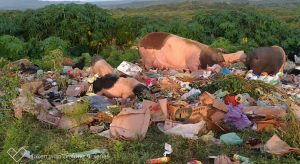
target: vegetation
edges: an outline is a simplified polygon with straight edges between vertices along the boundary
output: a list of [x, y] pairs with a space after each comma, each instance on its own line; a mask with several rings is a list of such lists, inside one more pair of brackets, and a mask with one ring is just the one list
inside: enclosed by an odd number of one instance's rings
[[[222, 4], [208, 5], [192, 2], [155, 6], [141, 9], [129, 9], [105, 10], [89, 4], [79, 5], [74, 4], [62, 5], [51, 5], [37, 10], [17, 11], [0, 11], [0, 68], [14, 59], [28, 58], [45, 70], [60, 70], [62, 57], [71, 57], [77, 60], [84, 58], [87, 62], [91, 61], [91, 55], [99, 54], [115, 67], [125, 60], [130, 61], [138, 59], [139, 55], [134, 47], [139, 39], [148, 32], [159, 31], [168, 32], [199, 41], [217, 48], [223, 48], [230, 53], [242, 49], [249, 53], [254, 47], [277, 45], [284, 47], [288, 54], [300, 54], [300, 8], [298, 13], [296, 7], [287, 8], [255, 7]], [[205, 163], [209, 163], [207, 157], [213, 155], [237, 153], [248, 157], [256, 163], [298, 163], [296, 157], [290, 154], [280, 158], [272, 157], [255, 150], [249, 149], [244, 145], [238, 146], [222, 146], [216, 149], [216, 145], [204, 143], [200, 140], [189, 140], [178, 137], [166, 135], [158, 131], [155, 124], [151, 125], [145, 139], [141, 141], [117, 141], [90, 134], [75, 135], [67, 131], [46, 128], [32, 115], [26, 114], [19, 120], [13, 117], [11, 110], [0, 110], [0, 163], [9, 163], [13, 162], [6, 152], [10, 148], [19, 148], [23, 146], [34, 154], [47, 155], [74, 153], [96, 148], [107, 148], [112, 158], [106, 159], [43, 159], [28, 163], [131, 163], [144, 163], [147, 159], [161, 157], [164, 149], [164, 143], [167, 142], [173, 146], [172, 163], [182, 163], [194, 159], [198, 159]], [[227, 90], [234, 94], [247, 92], [254, 97], [260, 96], [253, 89], [258, 87], [269, 91], [272, 87], [266, 84], [254, 81], [250, 82], [236, 76], [226, 76], [201, 89], [213, 92], [219, 89]], [[0, 90], [6, 94], [0, 98], [0, 109], [11, 109], [11, 100], [17, 97], [17, 88], [21, 84], [18, 75], [1, 70], [0, 75]], [[286, 120], [288, 126], [275, 132], [291, 146], [300, 147], [299, 134], [294, 132], [300, 129], [293, 115], [289, 114]], [[260, 133], [249, 131], [237, 132], [245, 141], [254, 136], [261, 139], [264, 143], [273, 135], [275, 131]], [[82, 103], [82, 112], [75, 114], [78, 120], [87, 109], [86, 104]], [[60, 88], [65, 88], [67, 79], [61, 79], [57, 82]], [[117, 108], [111, 110], [115, 113], [119, 112]]]
[[[263, 8], [246, 7], [239, 5], [224, 5], [221, 10], [217, 10], [221, 4], [209, 5], [193, 2], [186, 2], [175, 5], [172, 4], [150, 7], [142, 9], [106, 10], [102, 9], [90, 4], [79, 5], [75, 4], [59, 5], [51, 5], [37, 10], [17, 11], [4, 11], [0, 12], [0, 55], [5, 59], [10, 60], [14, 60], [27, 57], [34, 59], [40, 59], [51, 51], [57, 49], [62, 51], [64, 56], [79, 57], [82, 53], [101, 54], [108, 58], [108, 62], [116, 66], [123, 58], [117, 59], [122, 54], [135, 54], [127, 60], [135, 60], [138, 56], [133, 50], [126, 53], [127, 49], [135, 45], [139, 39], [148, 32], [161, 31], [173, 33], [185, 37], [205, 43], [214, 47], [221, 47], [228, 51], [235, 51], [239, 49], [243, 49], [247, 52], [258, 46], [267, 46], [276, 45], [283, 46], [288, 54], [299, 54], [299, 20], [300, 14], [295, 6], [287, 9]], [[187, 18], [183, 15], [163, 16], [162, 12], [178, 11], [179, 9], [188, 10], [192, 10], [191, 15]]]
[[258, 93], [256, 89], [260, 89], [263, 93], [271, 93], [271, 92], [276, 90], [273, 86], [264, 82], [257, 80], [246, 80], [245, 78], [235, 75], [229, 75], [225, 76], [220, 76], [215, 79], [211, 84], [204, 87], [203, 90], [207, 91], [210, 93], [214, 93], [218, 90], [222, 89], [223, 91], [227, 91], [232, 95], [236, 95], [240, 94], [247, 93], [252, 97], [257, 99], [261, 96], [260, 93]]

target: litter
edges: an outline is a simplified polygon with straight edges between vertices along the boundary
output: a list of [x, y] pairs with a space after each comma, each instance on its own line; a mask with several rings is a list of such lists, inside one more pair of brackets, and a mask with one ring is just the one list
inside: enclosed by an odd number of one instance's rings
[[87, 99], [89, 100], [91, 107], [91, 112], [95, 113], [100, 112], [107, 111], [107, 106], [111, 105], [111, 101], [106, 97], [102, 96], [88, 96]]
[[150, 159], [146, 161], [146, 164], [165, 164], [170, 163], [171, 160], [170, 157], [162, 157], [160, 158]]
[[214, 164], [232, 164], [232, 162], [228, 156], [224, 155], [220, 155], [216, 157], [214, 161]]
[[196, 89], [192, 88], [189, 92], [182, 95], [181, 98], [184, 100], [188, 99], [193, 100], [197, 99], [201, 93], [202, 92], [198, 89]]
[[145, 109], [135, 110], [131, 108], [124, 108], [118, 115], [114, 117], [111, 124], [110, 125], [110, 132], [111, 134], [114, 138], [132, 140], [140, 138], [143, 139], [145, 136], [149, 126], [150, 122], [150, 111]]
[[197, 160], [194, 160], [187, 162], [187, 164], [202, 164], [202, 162]]
[[224, 134], [220, 136], [220, 140], [224, 143], [230, 145], [238, 145], [242, 143], [244, 141], [235, 133], [234, 132], [230, 133]]
[[290, 147], [287, 143], [283, 141], [275, 134], [268, 140], [264, 146], [264, 151], [276, 156], [278, 156], [294, 151], [298, 154], [300, 154], [300, 150], [299, 149]]
[[245, 114], [243, 114], [242, 109], [243, 107], [240, 105], [236, 106], [228, 105], [229, 111], [224, 117], [224, 121], [225, 123], [229, 123], [233, 124], [236, 128], [240, 130], [249, 127], [251, 124], [251, 122]]
[[129, 62], [125, 61], [124, 61], [117, 67], [117, 71], [118, 70], [125, 74], [129, 76], [135, 77], [140, 73], [142, 72], [142, 68], [139, 67], [139, 66]]
[[201, 129], [204, 128], [205, 122], [206, 121], [202, 121], [198, 123], [194, 124], [183, 124], [177, 123], [167, 128], [168, 124], [167, 126], [168, 122], [166, 120], [165, 124], [159, 123], [157, 125], [160, 131], [161, 131], [166, 134], [174, 135], [178, 135], [183, 137], [185, 138], [194, 139], [198, 139], [198, 137], [196, 136]]
[[172, 146], [170, 144], [166, 143], [165, 144], [165, 152], [163, 154], [165, 157], [170, 155], [173, 151]]

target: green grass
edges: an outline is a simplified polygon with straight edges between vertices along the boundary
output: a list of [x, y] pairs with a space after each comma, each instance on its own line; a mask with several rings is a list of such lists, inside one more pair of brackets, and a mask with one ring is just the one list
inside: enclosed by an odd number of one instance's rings
[[[296, 157], [291, 154], [278, 158], [274, 157], [256, 150], [251, 150], [244, 146], [226, 146], [228, 145], [219, 146], [208, 144], [200, 140], [190, 140], [179, 137], [165, 135], [156, 128], [155, 124], [151, 125], [144, 140], [134, 141], [119, 141], [98, 136], [93, 134], [75, 135], [67, 131], [51, 128], [47, 128], [34, 117], [30, 115], [26, 114], [21, 120], [17, 120], [11, 116], [10, 111], [1, 112], [0, 136], [4, 139], [0, 141], [0, 163], [11, 163], [13, 162], [7, 154], [6, 151], [10, 148], [19, 148], [23, 146], [34, 154], [45, 155], [65, 154], [85, 151], [96, 148], [105, 148], [109, 150], [110, 154], [110, 159], [90, 159], [86, 158], [80, 159], [50, 159], [27, 161], [30, 163], [71, 163], [77, 162], [84, 163], [144, 163], [147, 159], [161, 157], [164, 150], [164, 143], [168, 143], [172, 145], [174, 151], [171, 156], [172, 163], [184, 163], [190, 160], [195, 159], [199, 160], [205, 163], [211, 163], [207, 157], [213, 155], [236, 153], [250, 158], [254, 163], [299, 163], [296, 158]], [[238, 133], [243, 140], [246, 141], [251, 137], [260, 138], [264, 143], [275, 133], [260, 133], [250, 130], [246, 130]], [[292, 142], [293, 146], [300, 145], [296, 142]], [[283, 139], [289, 138], [285, 136]]]

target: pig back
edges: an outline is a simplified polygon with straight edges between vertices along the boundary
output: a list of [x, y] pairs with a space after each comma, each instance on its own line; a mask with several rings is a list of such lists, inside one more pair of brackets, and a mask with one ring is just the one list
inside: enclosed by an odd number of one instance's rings
[[248, 69], [252, 69], [254, 73], [261, 74], [262, 72], [266, 72], [269, 74], [276, 74], [280, 69], [283, 64], [284, 64], [285, 60], [285, 54], [282, 48], [280, 47], [262, 47], [254, 50], [252, 53], [248, 54], [247, 59], [246, 66], [247, 64]]

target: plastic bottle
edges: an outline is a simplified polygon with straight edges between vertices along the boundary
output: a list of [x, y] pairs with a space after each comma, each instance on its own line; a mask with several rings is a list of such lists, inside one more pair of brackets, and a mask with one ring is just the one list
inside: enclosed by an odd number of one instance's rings
[[170, 163], [170, 157], [160, 157], [162, 158], [150, 159], [145, 162], [148, 164], [163, 164]]

